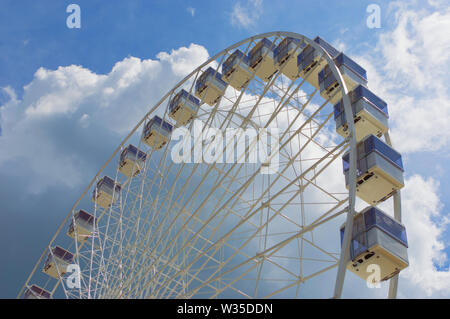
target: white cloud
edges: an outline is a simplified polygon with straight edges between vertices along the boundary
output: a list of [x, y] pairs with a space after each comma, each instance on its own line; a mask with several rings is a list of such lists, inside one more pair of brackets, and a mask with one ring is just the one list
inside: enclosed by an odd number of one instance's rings
[[262, 0], [251, 0], [244, 4], [238, 2], [233, 6], [233, 10], [231, 14], [231, 24], [239, 27], [248, 28], [254, 26], [257, 21], [260, 17], [263, 11], [262, 6]]
[[[398, 293], [398, 298], [424, 298], [428, 297], [441, 298], [450, 298], [450, 280], [449, 257], [445, 250], [446, 246], [445, 232], [449, 223], [448, 214], [440, 200], [439, 195], [442, 191], [438, 182], [431, 178], [426, 178], [416, 174], [405, 180], [405, 188], [401, 190], [402, 200], [402, 221], [406, 228], [408, 244], [408, 252], [409, 266], [400, 273]], [[346, 274], [347, 288], [344, 292], [348, 297], [355, 298], [365, 297], [370, 298], [387, 298], [389, 282], [384, 282], [381, 289], [366, 289], [363, 283], [356, 281], [356, 275]], [[393, 215], [392, 199], [377, 206], [389, 214]], [[353, 293], [349, 287], [355, 289], [358, 293]], [[358, 286], [365, 290], [360, 292]], [[366, 206], [362, 205], [359, 209]]]
[[428, 3], [432, 6], [439, 9], [440, 8], [445, 8], [449, 5], [448, 4], [447, 0], [428, 0]]
[[[432, 151], [446, 152], [450, 142], [450, 131], [447, 126], [450, 121], [450, 91], [448, 84], [450, 77], [446, 69], [450, 61], [450, 39], [447, 34], [450, 27], [450, 9], [438, 1], [430, 1], [431, 5], [438, 7], [431, 11], [414, 6], [418, 3], [397, 1], [390, 4], [388, 13], [393, 17], [394, 29], [381, 32], [374, 51], [356, 59], [366, 68], [369, 79], [369, 87], [389, 104], [391, 134], [395, 148], [404, 154]], [[448, 218], [439, 197], [439, 181], [415, 174], [406, 180], [406, 185], [402, 192], [402, 202], [403, 220], [408, 233], [410, 266], [401, 273], [399, 297], [450, 297], [450, 270], [437, 269], [436, 265], [448, 266], [448, 257], [445, 251], [447, 243], [443, 237], [448, 225]], [[382, 205], [388, 212], [393, 211], [390, 202]]]
[[450, 62], [450, 39], [447, 34], [450, 27], [450, 8], [429, 12], [425, 10], [417, 10], [402, 2], [396, 2], [389, 6], [397, 26], [391, 31], [383, 32], [380, 36], [374, 53], [366, 55], [358, 59], [367, 69], [369, 78], [369, 85], [375, 92], [388, 102], [391, 115], [391, 124], [393, 140], [399, 151], [404, 152], [437, 151], [447, 149], [450, 142], [450, 131], [447, 126], [450, 121], [450, 91], [448, 85], [450, 78], [446, 68]]
[[168, 65], [175, 76], [185, 76], [189, 73], [193, 71], [195, 67], [199, 66], [201, 63], [205, 62], [208, 57], [208, 53], [205, 48], [196, 44], [192, 44], [188, 47], [190, 48], [182, 47], [176, 50], [172, 50], [169, 54], [165, 52], [162, 52], [157, 55], [157, 57], [163, 65]]
[[32, 81], [26, 86], [22, 97], [18, 98], [13, 90], [8, 87], [3, 89], [10, 99], [1, 108], [0, 125], [2, 129], [0, 140], [0, 170], [6, 174], [28, 176], [29, 184], [23, 186], [25, 191], [40, 193], [50, 186], [61, 185], [71, 188], [89, 180], [115, 147], [121, 136], [128, 132], [142, 117], [171, 87], [208, 58], [208, 51], [202, 46], [192, 44], [188, 47], [182, 47], [169, 53], [162, 52], [157, 56], [158, 60], [142, 60], [131, 56], [116, 63], [109, 74], [97, 74], [81, 66], [72, 65], [51, 70], [43, 68], [37, 70]]
[[438, 194], [439, 183], [432, 179], [425, 179], [418, 175], [415, 175], [406, 180], [406, 184], [405, 188], [402, 192], [402, 213], [403, 221], [406, 227], [409, 245], [409, 257], [410, 265], [402, 274], [400, 289], [401, 294], [407, 297], [422, 297], [426, 296], [443, 297], [450, 297], [450, 271], [447, 266], [447, 270], [437, 270], [436, 264], [442, 266], [448, 263], [448, 257], [444, 250], [446, 244], [442, 235], [446, 228], [448, 221], [444, 216]]

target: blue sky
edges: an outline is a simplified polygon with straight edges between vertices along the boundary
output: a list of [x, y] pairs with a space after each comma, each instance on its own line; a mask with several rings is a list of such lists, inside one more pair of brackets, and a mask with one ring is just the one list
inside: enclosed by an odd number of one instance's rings
[[[141, 68], [145, 60], [155, 60], [168, 73], [153, 71], [162, 77], [154, 79], [151, 74], [146, 75], [153, 86], [148, 102], [155, 102], [186, 74], [173, 67], [181, 64], [181, 70], [192, 70], [207, 57], [244, 38], [268, 31], [292, 31], [312, 37], [320, 35], [362, 64], [368, 70], [369, 86], [389, 103], [394, 143], [404, 156], [407, 184], [404, 202], [404, 215], [410, 214], [411, 229], [421, 232], [412, 243], [420, 242], [412, 252], [416, 265], [407, 276], [410, 282], [401, 295], [413, 297], [450, 297], [449, 244], [450, 171], [448, 167], [450, 135], [447, 122], [450, 118], [448, 75], [450, 44], [447, 33], [450, 26], [450, 12], [444, 1], [364, 1], [358, 0], [336, 1], [147, 1], [141, 0], [113, 1], [78, 0], [64, 1], [0, 0], [0, 196], [0, 247], [3, 254], [0, 270], [0, 297], [14, 297], [59, 224], [87, 183], [120, 141], [129, 126], [120, 127], [117, 118], [111, 117], [110, 121], [94, 127], [93, 117], [87, 110], [100, 100], [84, 101], [84, 112], [71, 111], [72, 117], [47, 105], [50, 116], [26, 121], [27, 110], [37, 108], [45, 93], [65, 86], [82, 87], [82, 82], [108, 76], [111, 81], [121, 76], [127, 80], [134, 68]], [[81, 8], [81, 29], [66, 28], [66, 6], [76, 2]], [[368, 4], [377, 3], [381, 9], [381, 29], [369, 29], [366, 24]], [[46, 171], [54, 158], [55, 149], [72, 164], [69, 169], [58, 162], [50, 175]], [[145, 89], [145, 85], [130, 87], [129, 94]], [[125, 95], [118, 103], [117, 108], [125, 106], [128, 101]], [[72, 173], [75, 179], [68, 181], [61, 178], [67, 169], [67, 177]], [[92, 122], [86, 123], [77, 115], [89, 115]], [[104, 143], [100, 145], [91, 136], [101, 136]], [[57, 82], [63, 77], [65, 84]]]
[[[352, 29], [351, 41], [363, 33], [371, 38], [377, 33], [368, 34], [365, 24], [366, 1], [349, 0], [344, 5], [337, 2], [330, 6], [330, 1], [315, 1], [313, 6], [306, 1], [265, 3], [257, 23], [244, 27], [232, 24], [233, 1], [116, 1], [76, 1], [82, 9], [82, 29], [68, 29], [65, 25], [66, 17], [65, 8], [74, 1], [24, 1], [2, 1], [2, 10], [0, 14], [2, 25], [0, 32], [2, 54], [1, 59], [2, 71], [0, 85], [9, 85], [18, 90], [32, 79], [33, 73], [29, 70], [35, 70], [42, 66], [53, 69], [61, 65], [79, 64], [97, 73], [107, 73], [115, 63], [130, 55], [142, 58], [153, 58], [158, 52], [166, 51], [193, 43], [207, 47], [209, 52], [216, 52], [231, 44], [251, 35], [274, 30], [294, 30], [301, 29], [303, 34], [312, 36], [319, 34], [331, 39], [338, 38], [341, 31], [351, 25]], [[194, 17], [186, 8], [195, 8]]]

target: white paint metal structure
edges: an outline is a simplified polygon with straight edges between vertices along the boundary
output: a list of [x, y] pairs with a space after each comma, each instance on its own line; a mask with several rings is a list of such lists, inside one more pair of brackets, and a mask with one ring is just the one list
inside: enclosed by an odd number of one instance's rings
[[[356, 181], [356, 140], [350, 101], [345, 81], [330, 55], [316, 42], [300, 34], [288, 32], [269, 32], [245, 39], [218, 53], [189, 74], [152, 107], [124, 139], [91, 181], [57, 230], [28, 277], [18, 296], [35, 283], [55, 297], [80, 298], [147, 298], [296, 297], [303, 297], [301, 286], [338, 267], [333, 297], [341, 297], [348, 260], [356, 197], [356, 182], [350, 184], [348, 190], [334, 186], [330, 179], [337, 174], [343, 180], [339, 161], [345, 151], [350, 150], [349, 181]], [[160, 149], [152, 149], [142, 142], [142, 128], [156, 115], [176, 128], [178, 124], [169, 118], [168, 103], [182, 88], [194, 96], [196, 81], [207, 68], [212, 67], [220, 74], [223, 62], [238, 48], [246, 55], [263, 39], [269, 39], [274, 48], [287, 37], [299, 39], [298, 47], [308, 45], [321, 53], [321, 58], [331, 69], [340, 86], [336, 93], [342, 95], [349, 135], [345, 139], [334, 133], [333, 106], [317, 94], [318, 89], [308, 83], [308, 75], [318, 72], [313, 68], [301, 78], [289, 79], [279, 70], [269, 78], [261, 79], [256, 76], [259, 70], [251, 69], [252, 77], [240, 91], [229, 86], [219, 100], [211, 106], [202, 101], [194, 119], [203, 123], [202, 133], [209, 135], [210, 130], [243, 129], [236, 137], [237, 142], [245, 140], [246, 129], [279, 128], [279, 169], [272, 174], [261, 174], [264, 163], [245, 163], [242, 158], [230, 163], [174, 163], [170, 157], [174, 141], [167, 143]], [[72, 252], [81, 272], [80, 287], [68, 287], [67, 276], [54, 279], [42, 273], [41, 269], [51, 247], [59, 245]], [[119, 155], [129, 142], [146, 152], [146, 162], [137, 175], [126, 176], [119, 171]], [[110, 176], [122, 187], [116, 201], [105, 207], [90, 202], [90, 196], [96, 184], [105, 174]], [[88, 210], [96, 220], [94, 231], [88, 240], [78, 241], [79, 235], [67, 236], [67, 229], [80, 209]], [[262, 135], [250, 136], [243, 155], [248, 156]], [[347, 214], [342, 249], [338, 243], [340, 219]], [[394, 195], [395, 219], [401, 219], [400, 191]], [[399, 279], [396, 275], [391, 281], [388, 297], [395, 298]], [[194, 120], [184, 126], [190, 132], [195, 132]], [[212, 145], [203, 141], [193, 141], [192, 148], [195, 153], [195, 145]], [[385, 133], [385, 140], [390, 145], [389, 134]]]

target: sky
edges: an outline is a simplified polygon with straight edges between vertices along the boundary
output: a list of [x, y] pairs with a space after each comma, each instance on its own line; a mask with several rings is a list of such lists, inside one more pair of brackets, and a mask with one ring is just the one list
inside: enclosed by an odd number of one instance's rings
[[[391, 134], [395, 148], [402, 153], [405, 169], [406, 187], [402, 190], [403, 218], [408, 233], [410, 266], [400, 275], [399, 297], [416, 298], [425, 297], [450, 298], [450, 217], [450, 171], [448, 167], [450, 135], [449, 65], [450, 59], [450, 9], [447, 1], [434, 0], [422, 1], [273, 1], [261, 0], [239, 1], [102, 1], [0, 0], [0, 218], [0, 248], [2, 252], [0, 267], [0, 297], [11, 298], [15, 296], [60, 223], [87, 184], [126, 134], [151, 106], [180, 80], [209, 57], [234, 43], [250, 36], [269, 31], [293, 31], [312, 38], [319, 35], [353, 58], [367, 70], [370, 89], [385, 100], [389, 106]], [[77, 3], [81, 9], [81, 29], [69, 29], [66, 25], [67, 5]], [[379, 28], [369, 28], [366, 22], [369, 14], [366, 10], [369, 4], [379, 4], [382, 24]], [[351, 285], [359, 285], [350, 278], [344, 288], [344, 296], [353, 297]], [[367, 292], [367, 297], [380, 297], [385, 292], [376, 290]]]

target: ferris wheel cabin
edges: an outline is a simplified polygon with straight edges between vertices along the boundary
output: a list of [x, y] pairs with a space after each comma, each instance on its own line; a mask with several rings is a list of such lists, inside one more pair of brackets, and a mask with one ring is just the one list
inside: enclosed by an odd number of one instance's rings
[[26, 290], [24, 292], [22, 299], [51, 299], [51, 293], [36, 285], [32, 285], [32, 286], [26, 288]]
[[[392, 196], [398, 190], [404, 186], [402, 158], [400, 154], [388, 145], [374, 135], [370, 135], [357, 144], [357, 176], [356, 195], [369, 204], [373, 205], [383, 201]], [[343, 157], [343, 166], [347, 190], [349, 187], [349, 152], [346, 152]]]
[[93, 234], [96, 221], [94, 216], [90, 214], [83, 210], [79, 210], [74, 216], [68, 230], [67, 235], [70, 237], [75, 238], [76, 235], [79, 242], [84, 242]]
[[289, 37], [285, 37], [279, 44], [275, 50], [274, 55], [275, 62], [275, 66], [286, 76], [293, 81], [297, 79], [299, 75], [298, 70], [297, 59], [298, 55], [306, 45], [305, 42], [299, 39]]
[[[359, 85], [367, 86], [367, 79], [366, 70], [361, 67], [361, 66], [344, 54], [340, 52], [334, 59], [335, 64], [339, 68], [349, 92], [356, 88]], [[327, 65], [318, 73], [318, 79], [320, 90], [320, 95], [334, 105], [342, 98], [342, 92], [339, 83], [332, 72], [330, 67]]]
[[146, 158], [146, 153], [142, 151], [135, 146], [130, 143], [126, 148], [121, 151], [119, 162], [119, 171], [123, 174], [129, 177], [138, 175], [143, 168], [145, 164]]
[[158, 116], [155, 115], [151, 120], [147, 122], [144, 128], [143, 136], [142, 138], [143, 142], [153, 149], [158, 150], [160, 149], [169, 142], [173, 127], [171, 124], [165, 121]]
[[[356, 140], [359, 141], [371, 134], [381, 137], [385, 133], [388, 131], [388, 110], [387, 103], [381, 99], [364, 86], [360, 85], [349, 93], [352, 109], [356, 136]], [[343, 100], [341, 99], [334, 107], [334, 118], [336, 122], [336, 129], [337, 133], [345, 138], [349, 135], [348, 128], [344, 108]]]
[[223, 80], [229, 84], [229, 85], [238, 90], [242, 90], [250, 80], [252, 78], [252, 74], [249, 67], [249, 59], [241, 50], [237, 49], [230, 55], [222, 65]]
[[105, 175], [101, 180], [99, 180], [93, 192], [92, 201], [97, 204], [106, 209], [110, 207], [110, 205], [116, 202], [120, 195], [121, 187], [120, 183], [116, 183], [113, 179]]
[[[321, 54], [311, 46], [308, 44], [298, 56], [297, 61], [299, 76], [306, 80], [306, 81], [317, 89], [320, 88], [318, 80], [318, 73], [324, 68], [327, 62], [324, 56], [321, 60]], [[327, 42], [321, 38], [317, 36], [313, 41], [320, 45], [333, 59], [339, 54], [339, 51], [337, 50]]]
[[173, 97], [169, 103], [169, 117], [176, 121], [178, 125], [183, 126], [187, 124], [188, 122], [192, 120], [197, 113], [200, 105], [200, 101], [195, 97], [183, 89]]
[[[350, 253], [351, 261], [348, 262], [347, 269], [354, 273], [366, 281], [373, 273], [373, 269], [368, 268], [369, 265], [378, 265], [380, 268], [380, 281], [384, 281], [389, 279], [404, 269], [409, 266], [407, 251], [408, 246], [405, 227], [400, 223], [376, 207], [369, 206], [359, 213], [354, 217], [350, 248]], [[340, 230], [342, 244], [345, 227], [344, 224]]]
[[44, 265], [43, 272], [52, 277], [58, 279], [64, 276], [67, 271], [68, 266], [73, 263], [74, 255], [68, 251], [58, 246], [52, 248], [51, 252], [50, 252]]
[[272, 41], [271, 41], [266, 38], [264, 38], [256, 44], [251, 50], [249, 54], [249, 61], [250, 69], [260, 78], [265, 82], [269, 81], [272, 76], [277, 72], [274, 62], [274, 56], [275, 46]]
[[197, 79], [195, 86], [195, 96], [199, 98], [202, 102], [206, 103], [211, 106], [218, 102], [219, 100], [225, 92], [227, 85], [227, 83], [222, 79], [222, 75], [217, 71], [210, 67]]

